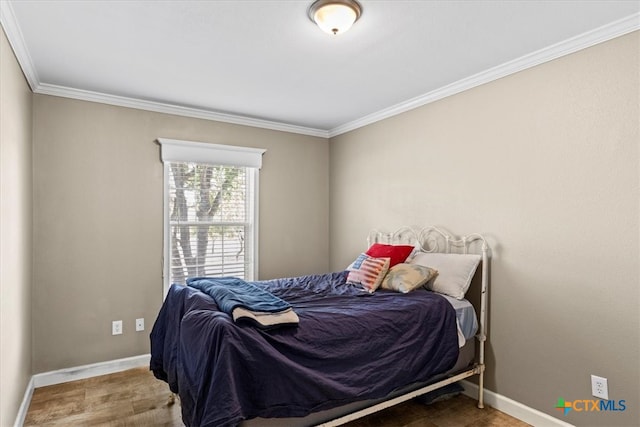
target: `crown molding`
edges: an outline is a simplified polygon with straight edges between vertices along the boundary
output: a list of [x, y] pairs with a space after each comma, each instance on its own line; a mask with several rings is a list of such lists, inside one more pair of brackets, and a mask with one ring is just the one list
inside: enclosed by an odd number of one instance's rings
[[328, 131], [261, 119], [183, 106], [115, 95], [49, 84], [40, 84], [34, 89], [35, 93], [88, 101], [112, 105], [138, 109], [181, 116], [222, 122], [278, 131], [328, 138]]
[[34, 93], [50, 95], [150, 111], [241, 125], [278, 131], [328, 138], [328, 130], [318, 129], [255, 118], [189, 107], [121, 96], [44, 83], [41, 82], [19, 26], [10, 1], [0, 0], [0, 23], [4, 30], [29, 85]]
[[330, 138], [414, 109], [444, 98], [521, 71], [598, 44], [640, 29], [640, 12], [627, 17], [547, 47], [455, 82], [427, 93], [400, 103], [331, 129], [328, 133]]
[[40, 81], [32, 59], [26, 47], [23, 35], [18, 24], [12, 7], [10, 2], [5, 0], [0, 0], [0, 23], [6, 34], [9, 42], [20, 65], [27, 81], [32, 90], [36, 88]]
[[575, 52], [598, 44], [640, 29], [640, 12], [513, 60], [416, 97], [328, 130], [300, 126], [279, 122], [177, 105], [108, 94], [61, 86], [41, 83], [32, 59], [26, 47], [22, 33], [18, 25], [10, 1], [0, 0], [0, 23], [4, 29], [30, 87], [36, 93], [63, 97], [195, 118], [325, 138], [331, 138], [456, 94]]

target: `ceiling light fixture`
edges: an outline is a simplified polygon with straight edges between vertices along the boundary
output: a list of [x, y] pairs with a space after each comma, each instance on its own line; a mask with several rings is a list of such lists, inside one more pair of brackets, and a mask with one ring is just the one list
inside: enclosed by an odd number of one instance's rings
[[338, 35], [347, 31], [358, 19], [362, 13], [362, 9], [359, 3], [354, 0], [316, 0], [310, 7], [308, 11], [309, 18], [319, 26], [324, 31], [329, 34]]

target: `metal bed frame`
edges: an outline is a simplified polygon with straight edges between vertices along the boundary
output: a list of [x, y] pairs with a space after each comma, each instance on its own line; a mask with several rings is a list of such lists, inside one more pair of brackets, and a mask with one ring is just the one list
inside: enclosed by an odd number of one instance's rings
[[338, 426], [362, 417], [369, 415], [474, 375], [478, 375], [478, 408], [484, 408], [483, 391], [485, 365], [484, 360], [484, 354], [487, 326], [487, 310], [489, 275], [489, 247], [484, 237], [479, 234], [471, 234], [457, 238], [434, 226], [430, 226], [418, 230], [408, 227], [404, 227], [394, 232], [384, 232], [376, 230], [370, 232], [367, 240], [369, 245], [375, 243], [398, 244], [407, 244], [415, 246], [419, 251], [426, 252], [459, 253], [468, 254], [471, 248], [477, 249], [479, 243], [482, 257], [482, 268], [480, 302], [479, 327], [476, 337], [479, 343], [479, 351], [476, 363], [464, 370], [446, 378], [407, 393], [342, 416], [318, 425], [324, 427]]

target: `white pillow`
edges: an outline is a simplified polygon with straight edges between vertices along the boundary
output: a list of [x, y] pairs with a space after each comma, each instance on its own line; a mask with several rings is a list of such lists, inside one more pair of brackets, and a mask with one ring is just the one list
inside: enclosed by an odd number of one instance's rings
[[433, 253], [419, 253], [414, 256], [410, 263], [424, 266], [432, 268], [438, 271], [438, 276], [425, 284], [426, 288], [432, 291], [448, 295], [461, 300], [464, 296], [469, 287], [482, 256], [475, 254], [455, 254]]

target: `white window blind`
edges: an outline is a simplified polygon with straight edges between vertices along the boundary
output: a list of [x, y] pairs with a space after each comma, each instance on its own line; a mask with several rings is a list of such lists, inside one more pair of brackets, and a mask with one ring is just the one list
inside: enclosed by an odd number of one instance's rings
[[162, 157], [165, 168], [165, 244], [164, 266], [166, 291], [171, 283], [183, 283], [189, 277], [234, 276], [253, 281], [257, 267], [257, 195], [258, 169], [261, 165], [261, 157], [264, 150], [182, 141], [159, 139], [162, 149]]

